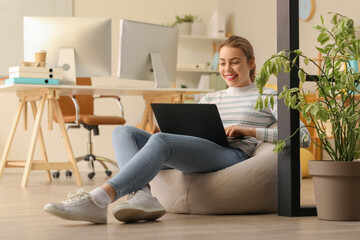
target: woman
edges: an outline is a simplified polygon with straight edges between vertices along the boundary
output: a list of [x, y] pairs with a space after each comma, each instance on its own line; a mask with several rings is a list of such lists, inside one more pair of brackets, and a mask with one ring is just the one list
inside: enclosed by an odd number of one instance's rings
[[[174, 168], [186, 173], [197, 172], [212, 172], [226, 168], [245, 160], [250, 157], [259, 141], [272, 142], [277, 139], [277, 130], [267, 128], [277, 121], [277, 108], [276, 101], [273, 109], [269, 107], [260, 111], [255, 110], [255, 102], [259, 95], [257, 88], [254, 84], [256, 64], [252, 46], [247, 39], [237, 36], [232, 36], [221, 45], [219, 51], [219, 71], [222, 77], [229, 87], [228, 89], [207, 94], [199, 103], [213, 103], [217, 105], [226, 133], [229, 138], [230, 147], [221, 146], [207, 140], [195, 137], [162, 133], [151, 134], [131, 126], [122, 126], [115, 129], [112, 136], [116, 157], [120, 171], [110, 181], [88, 193], [81, 190], [69, 193], [69, 199], [58, 204], [47, 204], [44, 209], [48, 213], [66, 219], [103, 223], [107, 223], [107, 205], [128, 194], [129, 196], [127, 201], [116, 206], [113, 211], [115, 218], [123, 222], [131, 222], [145, 220], [155, 220], [164, 215], [166, 211], [156, 198], [151, 195], [149, 183], [161, 169]], [[264, 94], [275, 91], [271, 89], [265, 89]], [[305, 129], [299, 135], [309, 134]], [[307, 141], [303, 146], [309, 145]]]

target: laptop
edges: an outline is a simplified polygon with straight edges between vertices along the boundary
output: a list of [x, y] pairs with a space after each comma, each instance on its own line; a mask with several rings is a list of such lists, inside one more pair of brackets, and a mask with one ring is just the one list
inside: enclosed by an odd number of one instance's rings
[[163, 103], [152, 103], [151, 106], [161, 131], [167, 133], [186, 135], [203, 138], [214, 142], [223, 146], [229, 146], [228, 141], [220, 116], [216, 104], [185, 104]]

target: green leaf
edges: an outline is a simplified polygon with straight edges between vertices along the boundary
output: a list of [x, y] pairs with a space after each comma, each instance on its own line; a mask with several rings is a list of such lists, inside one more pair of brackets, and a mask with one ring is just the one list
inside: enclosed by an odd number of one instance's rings
[[269, 100], [268, 95], [267, 95], [264, 101], [264, 105], [266, 109], [268, 106]]
[[306, 66], [308, 66], [309, 62], [309, 58], [305, 57], [303, 61]]
[[318, 42], [322, 45], [326, 43], [330, 38], [330, 36], [325, 32], [321, 32], [323, 33], [320, 33], [317, 39]]
[[279, 72], [278, 69], [277, 65], [278, 67], [277, 61], [274, 61], [272, 65], [272, 69], [271, 70], [272, 74], [276, 76], [277, 77]]
[[302, 142], [307, 142], [309, 139], [309, 135], [308, 134], [304, 134], [301, 139]]
[[279, 141], [275, 141], [276, 146], [274, 147], [273, 152], [276, 153], [282, 152], [284, 147], [285, 147], [285, 141], [283, 140], [277, 140]]
[[286, 91], [283, 91], [280, 93], [278, 98], [281, 99], [285, 97], [286, 93]]
[[306, 80], [306, 75], [304, 71], [302, 70], [304, 69], [299, 69], [298, 72], [298, 76], [301, 82], [304, 83]]
[[332, 18], [331, 23], [333, 23], [335, 26], [337, 23], [337, 16], [339, 15], [335, 14], [334, 15]]
[[290, 64], [289, 60], [288, 62], [287, 60], [284, 64], [284, 71], [285, 73], [289, 73], [291, 69]]
[[271, 95], [270, 100], [271, 107], [273, 110], [274, 106], [274, 97], [275, 96]]
[[313, 28], [320, 31], [323, 31], [324, 27], [319, 25], [314, 25]]
[[291, 108], [295, 109], [296, 107], [297, 101], [297, 97], [294, 93], [294, 95], [292, 95], [290, 102], [290, 104]]
[[259, 97], [256, 102], [255, 107], [256, 110], [262, 110], [263, 108], [263, 102], [262, 97]]
[[302, 55], [302, 51], [298, 49], [294, 50], [294, 54], [295, 53], [298, 55]]
[[316, 47], [317, 50], [324, 54], [327, 54], [328, 53], [324, 48]]

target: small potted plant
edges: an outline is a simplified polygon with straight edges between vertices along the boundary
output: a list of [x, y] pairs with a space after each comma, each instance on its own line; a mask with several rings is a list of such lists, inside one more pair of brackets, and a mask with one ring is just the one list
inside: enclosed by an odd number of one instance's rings
[[[321, 24], [313, 27], [320, 32], [317, 39], [321, 46], [315, 48], [321, 52], [324, 62], [323, 66], [319, 66], [316, 62], [307, 57], [299, 50], [292, 51], [284, 50], [274, 55], [265, 62], [257, 76], [255, 82], [261, 95], [270, 75], [278, 76], [281, 71], [288, 73], [293, 69], [297, 70], [300, 83], [300, 88], [289, 88], [285, 86], [279, 94], [278, 98], [283, 100], [288, 107], [299, 111], [302, 116], [306, 121], [305, 126], [314, 128], [322, 145], [319, 145], [312, 139], [315, 145], [320, 147], [330, 155], [331, 160], [309, 161], [309, 172], [313, 177], [318, 218], [329, 220], [360, 220], [360, 162], [355, 160], [360, 157], [360, 127], [359, 74], [349, 65], [350, 61], [358, 61], [360, 57], [360, 40], [356, 38], [353, 20], [338, 13], [332, 13], [332, 28], [327, 28], [321, 15]], [[312, 78], [316, 83], [316, 90], [319, 96], [316, 102], [308, 102], [305, 97], [305, 93], [301, 86], [307, 79]], [[258, 99], [257, 108], [260, 109], [265, 105], [273, 103], [275, 96], [263, 96]], [[312, 65], [319, 69], [321, 73], [317, 78], [308, 74], [304, 67]], [[283, 139], [276, 142], [274, 151], [278, 152], [282, 150], [287, 139]], [[334, 142], [332, 144], [324, 126], [326, 122], [331, 122], [331, 134]], [[301, 65], [296, 64], [298, 58]]]
[[171, 25], [173, 26], [177, 26], [180, 34], [190, 35], [192, 30], [192, 23], [194, 23], [194, 21], [198, 19], [198, 16], [195, 16], [191, 14], [187, 14], [182, 16], [176, 15], [176, 21]]

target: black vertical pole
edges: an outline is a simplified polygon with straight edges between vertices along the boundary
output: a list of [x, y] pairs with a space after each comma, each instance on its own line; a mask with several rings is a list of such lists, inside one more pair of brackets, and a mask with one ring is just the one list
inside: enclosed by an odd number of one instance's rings
[[[301, 216], [316, 215], [316, 210], [314, 207], [310, 208], [300, 208], [300, 144], [299, 133], [287, 141], [283, 153], [278, 154], [278, 214], [281, 216]], [[277, 50], [281, 51], [285, 49], [292, 50], [299, 49], [299, 5], [298, 0], [277, 0]], [[289, 110], [287, 106], [282, 101], [278, 101], [278, 126], [279, 124], [278, 133], [279, 139], [284, 139], [296, 131], [299, 126], [299, 112], [295, 110]], [[281, 73], [278, 77], [278, 91], [280, 92], [285, 85], [290, 88], [299, 86], [299, 81], [296, 69], [292, 69], [290, 74]]]

